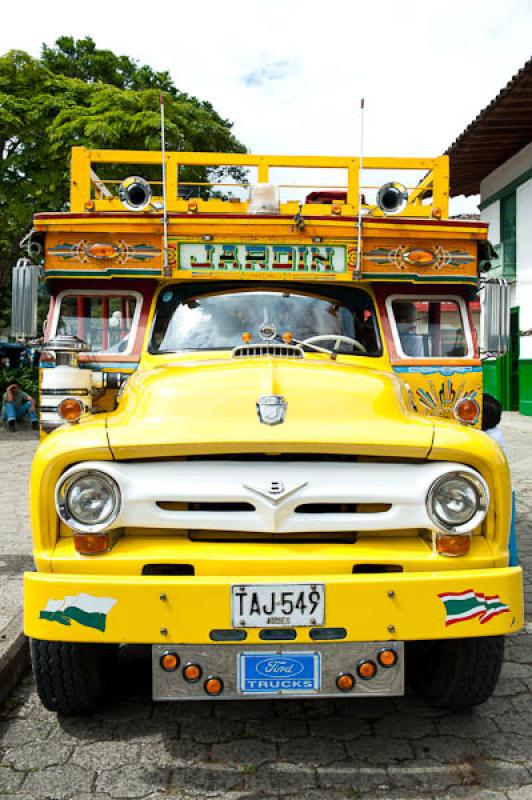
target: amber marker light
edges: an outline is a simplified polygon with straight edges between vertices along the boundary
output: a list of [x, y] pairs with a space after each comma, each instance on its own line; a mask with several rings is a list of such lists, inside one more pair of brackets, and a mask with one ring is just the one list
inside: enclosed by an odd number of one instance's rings
[[160, 665], [163, 670], [167, 672], [172, 672], [176, 671], [179, 666], [180, 662], [179, 656], [174, 652], [166, 652], [161, 656], [160, 661]]
[[88, 211], [93, 211], [95, 208], [95, 201], [91, 199], [92, 200], [89, 200], [85, 201], [84, 206], [85, 210]]
[[74, 533], [74, 545], [77, 552], [83, 555], [93, 555], [105, 553], [110, 549], [109, 536], [107, 533], [95, 535], [91, 534], [80, 534]]
[[389, 668], [394, 667], [398, 660], [397, 650], [396, 652], [394, 649], [381, 649], [377, 655], [377, 659], [380, 665], [385, 668]]
[[58, 406], [58, 415], [64, 420], [71, 423], [76, 422], [80, 419], [84, 409], [82, 401], [76, 398], [68, 397], [61, 401]]
[[115, 259], [119, 254], [119, 248], [111, 243], [97, 243], [90, 244], [86, 249], [86, 252], [89, 257], [101, 260]]
[[191, 683], [198, 682], [202, 675], [202, 670], [200, 666], [196, 664], [187, 664], [183, 669], [183, 676], [187, 681]]
[[243, 332], [241, 337], [243, 342], [248, 345], [252, 340], [252, 335], [250, 332], [244, 331], [246, 332]]
[[471, 534], [463, 534], [459, 535], [435, 533], [435, 550], [441, 555], [454, 557], [459, 556], [464, 556], [468, 554], [471, 546]]
[[471, 398], [463, 398], [455, 404], [453, 412], [457, 420], [466, 424], [474, 424], [478, 421], [480, 414], [480, 407], [477, 401]]
[[432, 210], [432, 217], [438, 220], [442, 218], [442, 210], [438, 207], [434, 207]]
[[209, 676], [205, 681], [204, 686], [205, 692], [211, 696], [215, 696], [221, 694], [223, 690], [224, 686], [222, 679], [216, 676]]
[[434, 253], [430, 250], [416, 249], [412, 249], [405, 255], [405, 259], [408, 263], [415, 264], [421, 266], [429, 266], [433, 264], [435, 260]]
[[336, 679], [336, 685], [339, 690], [343, 692], [347, 692], [353, 689], [355, 684], [355, 680], [352, 674], [348, 673], [340, 673]]
[[290, 344], [292, 343], [293, 339], [293, 333], [289, 331], [285, 331], [282, 335], [282, 338], [285, 343]]
[[369, 680], [376, 676], [377, 670], [377, 666], [374, 661], [368, 659], [360, 662], [357, 666], [357, 673], [360, 678], [364, 680]]
[[191, 212], [197, 212], [198, 208], [198, 203], [194, 200], [188, 202], [188, 211]]

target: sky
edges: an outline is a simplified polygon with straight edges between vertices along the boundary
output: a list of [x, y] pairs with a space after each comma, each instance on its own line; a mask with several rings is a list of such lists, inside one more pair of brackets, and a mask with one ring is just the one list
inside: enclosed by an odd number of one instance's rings
[[[160, 0], [156, 4], [140, 0], [92, 0], [88, 4], [67, 0], [25, 0], [4, 10], [0, 34], [0, 53], [19, 48], [37, 56], [42, 43], [52, 44], [59, 35], [91, 36], [99, 46], [134, 58], [159, 70], [169, 70], [178, 89], [211, 102], [220, 114], [234, 123], [234, 133], [252, 152], [275, 154], [356, 155], [360, 149], [360, 97], [365, 97], [364, 154], [375, 156], [435, 156], [441, 154], [532, 55], [532, 0], [450, 0], [440, 3], [418, 0], [327, 0], [195, 0]], [[477, 198], [455, 202], [454, 211], [475, 210]]]

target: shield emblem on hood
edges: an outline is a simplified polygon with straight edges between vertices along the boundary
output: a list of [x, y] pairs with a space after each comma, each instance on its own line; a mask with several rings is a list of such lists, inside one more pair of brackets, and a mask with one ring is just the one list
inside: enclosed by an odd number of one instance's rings
[[284, 397], [280, 395], [269, 395], [260, 397], [256, 404], [258, 417], [261, 423], [269, 425], [276, 425], [284, 422], [287, 408], [287, 403]]

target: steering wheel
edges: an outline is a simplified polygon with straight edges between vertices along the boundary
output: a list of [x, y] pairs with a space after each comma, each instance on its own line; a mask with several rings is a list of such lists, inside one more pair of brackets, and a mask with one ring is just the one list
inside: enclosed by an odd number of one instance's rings
[[368, 351], [366, 349], [361, 343], [355, 339], [345, 335], [333, 334], [326, 334], [322, 335], [316, 335], [300, 341], [301, 345], [312, 345], [322, 340], [334, 340], [334, 344], [331, 352], [336, 352], [342, 342], [343, 343], [351, 344], [354, 348], [360, 352], [365, 353]]

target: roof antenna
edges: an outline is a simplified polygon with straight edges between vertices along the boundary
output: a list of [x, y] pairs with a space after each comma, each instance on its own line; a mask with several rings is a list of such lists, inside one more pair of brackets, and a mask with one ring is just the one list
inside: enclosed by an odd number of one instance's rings
[[358, 188], [358, 202], [359, 206], [358, 211], [357, 249], [356, 262], [356, 278], [360, 277], [361, 273], [361, 257], [362, 235], [362, 206], [363, 200], [362, 185], [363, 163], [363, 151], [364, 129], [364, 98], [361, 98], [360, 103], [360, 148], [359, 165]]
[[164, 276], [171, 276], [171, 271], [168, 260], [168, 226], [167, 203], [166, 169], [165, 144], [165, 113], [164, 96], [160, 92], [161, 139], [162, 169], [163, 201], [163, 272]]

